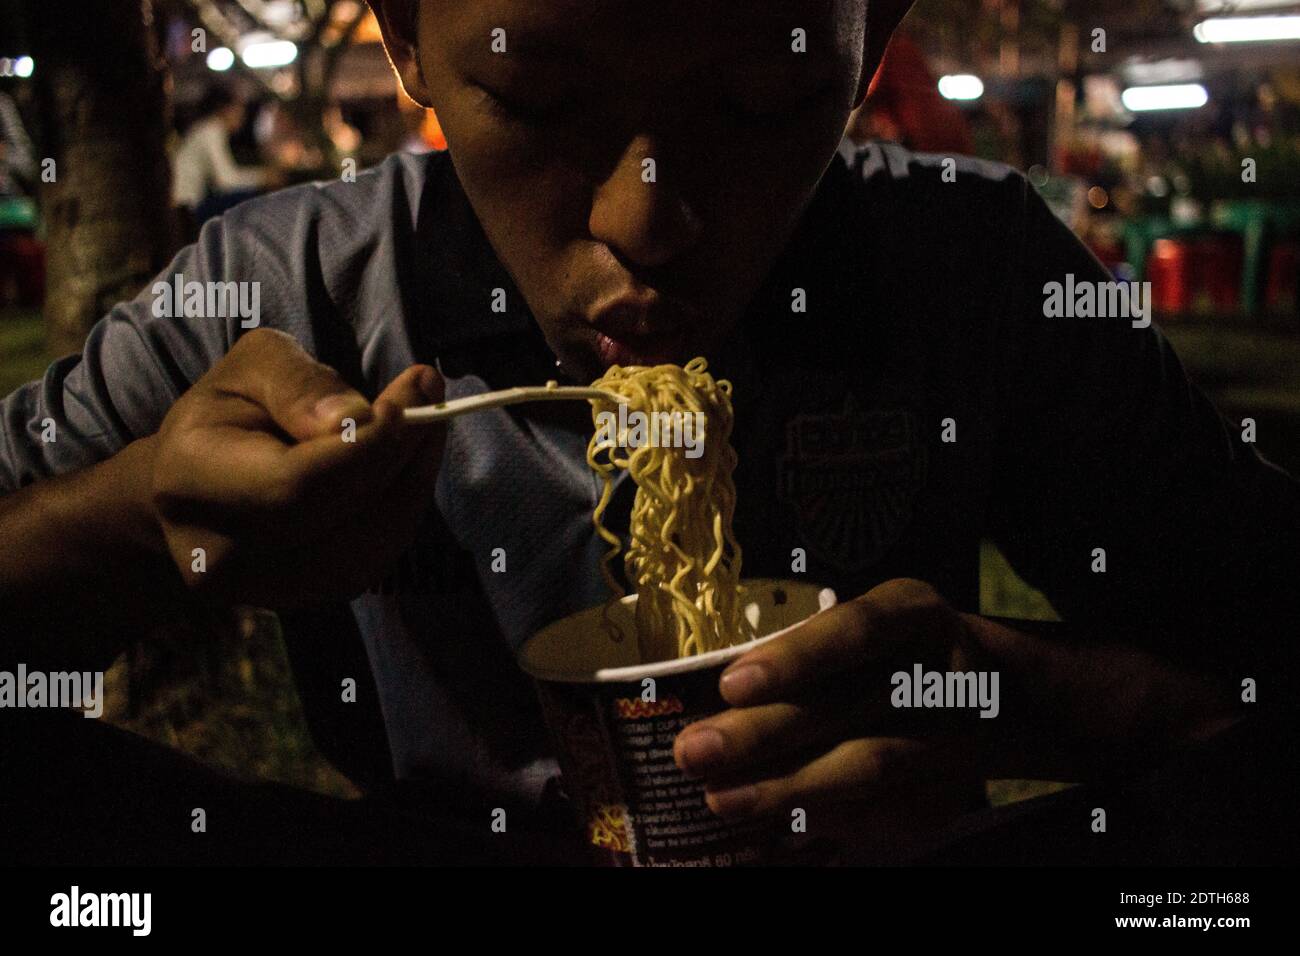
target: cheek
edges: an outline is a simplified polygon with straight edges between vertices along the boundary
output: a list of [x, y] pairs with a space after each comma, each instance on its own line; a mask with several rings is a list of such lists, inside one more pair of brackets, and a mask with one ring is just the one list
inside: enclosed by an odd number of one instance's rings
[[797, 125], [774, 123], [772, 129], [747, 140], [735, 141], [723, 154], [730, 159], [706, 192], [710, 217], [726, 235], [719, 238], [726, 244], [738, 243], [755, 251], [779, 247], [809, 201], [840, 140], [844, 118], [837, 107]]
[[458, 105], [452, 102], [438, 112], [459, 178], [493, 246], [514, 278], [531, 300], [539, 290], [533, 276], [555, 271], [555, 260], [566, 243], [585, 228], [583, 188], [580, 179], [560, 164], [538, 162], [533, 158], [547, 153], [501, 126], [472, 105]]

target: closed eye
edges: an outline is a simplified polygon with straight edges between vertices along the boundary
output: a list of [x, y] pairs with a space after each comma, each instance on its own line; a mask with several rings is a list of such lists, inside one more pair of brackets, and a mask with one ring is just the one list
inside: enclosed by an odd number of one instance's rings
[[555, 104], [531, 104], [505, 95], [480, 84], [476, 84], [490, 113], [507, 122], [535, 126], [541, 126], [554, 122], [563, 117], [568, 107], [563, 101]]

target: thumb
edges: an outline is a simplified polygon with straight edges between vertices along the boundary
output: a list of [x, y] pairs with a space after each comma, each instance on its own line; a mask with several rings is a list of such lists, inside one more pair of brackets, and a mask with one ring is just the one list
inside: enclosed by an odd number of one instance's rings
[[429, 365], [417, 364], [409, 367], [395, 378], [382, 392], [376, 402], [388, 402], [402, 409], [442, 402], [445, 394], [445, 382], [437, 369]]

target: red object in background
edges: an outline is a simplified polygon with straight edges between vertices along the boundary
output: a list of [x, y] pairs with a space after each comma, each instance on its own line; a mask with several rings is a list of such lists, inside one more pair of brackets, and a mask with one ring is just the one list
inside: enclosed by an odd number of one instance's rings
[[40, 307], [44, 300], [45, 278], [45, 248], [42, 242], [27, 234], [0, 235], [0, 305], [16, 304], [29, 307]]
[[1265, 299], [1265, 308], [1271, 311], [1288, 312], [1295, 312], [1300, 309], [1300, 302], [1297, 297], [1300, 287], [1300, 244], [1293, 242], [1280, 242], [1273, 245], [1269, 258]]
[[1177, 240], [1159, 239], [1154, 243], [1146, 268], [1146, 274], [1152, 285], [1153, 310], [1163, 314], [1177, 314], [1187, 312], [1191, 301], [1188, 251], [1185, 243]]
[[958, 154], [972, 154], [974, 145], [967, 121], [960, 109], [938, 93], [937, 80], [929, 68], [919, 47], [902, 33], [896, 33], [890, 41], [880, 66], [869, 86], [864, 111], [854, 121], [849, 135], [860, 143], [875, 136], [896, 140], [914, 151]]
[[1167, 316], [1177, 316], [1205, 307], [1214, 312], [1229, 312], [1241, 307], [1242, 249], [1240, 240], [1234, 237], [1207, 236], [1181, 239], [1160, 239], [1155, 242], [1147, 264], [1147, 279], [1151, 281], [1154, 310]]
[[1210, 307], [1216, 312], [1231, 312], [1241, 307], [1244, 254], [1243, 242], [1239, 236], [1203, 237], [1195, 241], [1198, 291], [1208, 295]]
[[1126, 261], [1123, 246], [1118, 242], [1096, 238], [1089, 238], [1087, 244], [1092, 252], [1111, 273], [1115, 274], [1118, 267]]

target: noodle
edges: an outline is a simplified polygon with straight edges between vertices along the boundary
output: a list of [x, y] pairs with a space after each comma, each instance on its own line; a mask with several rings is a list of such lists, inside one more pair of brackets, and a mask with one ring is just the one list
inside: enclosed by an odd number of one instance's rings
[[[613, 366], [593, 386], [616, 393], [623, 401], [593, 400], [593, 421], [597, 427], [588, 447], [587, 460], [604, 484], [592, 518], [598, 534], [610, 547], [602, 562], [602, 572], [616, 600], [623, 595], [609, 568], [622, 549], [620, 539], [602, 525], [616, 469], [627, 469], [637, 487], [631, 518], [629, 547], [623, 561], [636, 590], [635, 621], [642, 663], [700, 654], [753, 639], [753, 632], [739, 608], [741, 552], [731, 529], [737, 499], [732, 476], [737, 459], [730, 442], [733, 420], [730, 382], [712, 378], [702, 357], [681, 366]], [[617, 633], [607, 611], [605, 624]]]

